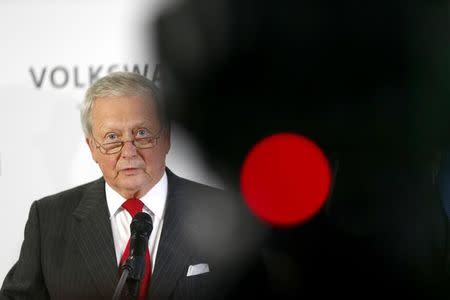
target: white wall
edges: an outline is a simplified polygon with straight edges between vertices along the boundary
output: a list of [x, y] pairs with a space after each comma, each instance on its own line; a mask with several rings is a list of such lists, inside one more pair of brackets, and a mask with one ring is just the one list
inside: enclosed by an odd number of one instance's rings
[[[95, 75], [102, 76], [108, 74], [108, 69], [121, 70], [138, 67], [141, 73], [148, 67], [147, 77], [151, 78], [157, 62], [154, 52], [154, 45], [146, 43], [151, 37], [151, 32], [144, 25], [156, 16], [163, 1], [155, 0], [65, 0], [61, 1], [41, 0], [8, 0], [0, 2], [0, 35], [1, 39], [0, 56], [0, 194], [0, 236], [3, 242], [0, 263], [0, 282], [18, 257], [28, 211], [32, 201], [91, 180], [98, 178], [101, 174], [91, 159], [83, 137], [79, 119], [79, 106], [85, 90]], [[220, 187], [221, 182], [205, 164], [195, 144], [181, 128], [174, 123], [172, 134], [172, 149], [168, 157], [168, 166], [177, 174], [198, 181]]]

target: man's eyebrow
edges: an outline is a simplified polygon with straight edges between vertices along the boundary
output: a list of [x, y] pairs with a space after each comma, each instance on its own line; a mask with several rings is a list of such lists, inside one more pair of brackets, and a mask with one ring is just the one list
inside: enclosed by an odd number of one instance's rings
[[151, 118], [146, 118], [141, 121], [133, 125], [133, 127], [137, 127], [139, 126], [153, 128], [153, 127], [157, 127], [159, 123], [157, 118], [149, 119]]
[[115, 132], [122, 131], [116, 127], [118, 125], [114, 124], [104, 123], [99, 125], [99, 131], [101, 134], [105, 134], [109, 132]]
[[[145, 128], [149, 129], [156, 130], [158, 126], [155, 121], [153, 123], [151, 119], [147, 119], [131, 124], [130, 129], [133, 130], [144, 127]], [[116, 126], [118, 125], [114, 123], [104, 123], [99, 126], [99, 133], [104, 135], [110, 132], [115, 132], [115, 133], [124, 131], [124, 128], [120, 128]]]

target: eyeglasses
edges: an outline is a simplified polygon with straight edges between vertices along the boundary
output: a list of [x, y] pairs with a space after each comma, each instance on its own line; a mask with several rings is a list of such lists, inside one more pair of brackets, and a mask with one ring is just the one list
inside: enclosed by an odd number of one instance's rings
[[122, 148], [126, 142], [131, 142], [136, 148], [141, 149], [145, 149], [154, 147], [157, 143], [157, 141], [160, 137], [162, 128], [157, 135], [148, 137], [141, 138], [137, 138], [130, 140], [113, 142], [105, 143], [99, 143], [92, 135], [92, 138], [96, 144], [96, 148], [103, 154], [115, 154], [121, 152]]

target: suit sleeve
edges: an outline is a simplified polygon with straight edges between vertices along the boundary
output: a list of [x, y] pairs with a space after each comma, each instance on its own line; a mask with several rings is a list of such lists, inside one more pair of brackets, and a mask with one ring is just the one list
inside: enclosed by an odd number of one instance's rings
[[13, 299], [49, 299], [43, 276], [41, 265], [41, 251], [40, 226], [38, 208], [38, 202], [35, 201], [31, 206], [24, 233], [24, 240], [21, 249], [19, 259], [5, 277], [3, 284], [0, 291], [0, 300]]

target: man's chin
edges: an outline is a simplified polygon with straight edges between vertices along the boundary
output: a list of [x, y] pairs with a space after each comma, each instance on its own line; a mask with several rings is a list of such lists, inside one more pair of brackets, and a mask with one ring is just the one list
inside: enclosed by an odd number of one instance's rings
[[146, 182], [148, 185], [148, 180], [144, 180], [146, 179], [144, 176], [140, 175], [126, 175], [128, 176], [124, 177], [120, 180], [120, 184], [123, 188], [130, 189], [138, 189], [146, 185]]
[[132, 188], [130, 189], [139, 188], [148, 185], [149, 181], [149, 179], [145, 174], [144, 172], [136, 172], [138, 173], [128, 174], [121, 173], [118, 177], [116, 182], [124, 188]]

